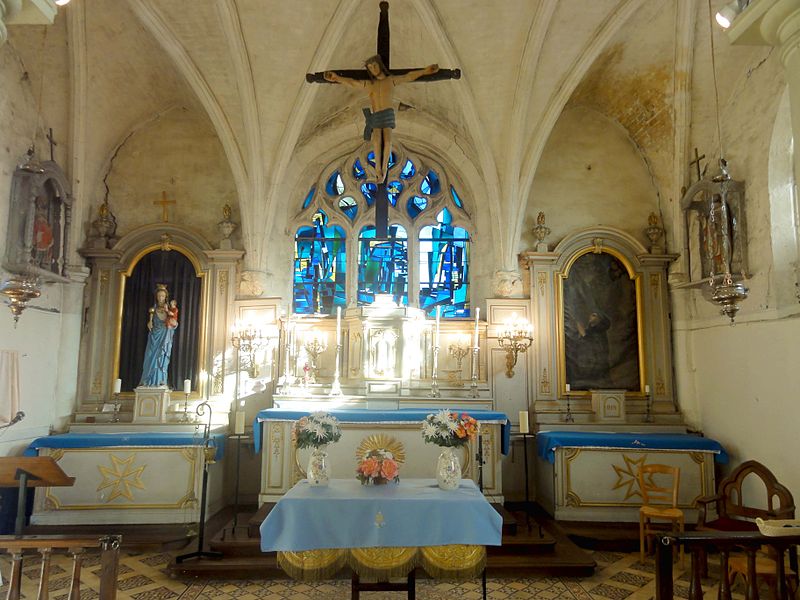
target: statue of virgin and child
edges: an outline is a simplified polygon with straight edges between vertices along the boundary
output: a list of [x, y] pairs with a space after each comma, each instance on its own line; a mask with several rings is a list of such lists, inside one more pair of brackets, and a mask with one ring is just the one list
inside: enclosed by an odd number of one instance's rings
[[178, 310], [175, 299], [170, 300], [166, 285], [157, 283], [155, 293], [155, 302], [149, 309], [149, 317], [147, 325], [149, 332], [144, 357], [142, 375], [138, 386], [155, 387], [168, 385], [168, 370], [171, 354], [174, 334], [178, 324]]

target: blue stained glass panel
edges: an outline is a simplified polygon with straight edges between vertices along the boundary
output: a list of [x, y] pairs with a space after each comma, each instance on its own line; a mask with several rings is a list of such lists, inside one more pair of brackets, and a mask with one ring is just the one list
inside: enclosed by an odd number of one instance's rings
[[400, 177], [404, 179], [408, 179], [414, 176], [416, 172], [416, 168], [411, 160], [407, 160], [401, 172]]
[[420, 185], [420, 189], [424, 194], [435, 195], [439, 194], [441, 190], [441, 184], [438, 176], [435, 171], [431, 170], [429, 172]]
[[343, 229], [337, 226], [327, 227], [327, 214], [322, 211], [317, 211], [312, 218], [312, 225], [298, 228], [295, 238], [294, 283], [293, 296], [293, 313], [312, 314], [316, 312], [324, 314], [333, 314], [337, 306], [346, 307], [346, 294], [345, 281], [346, 275], [345, 234]]
[[326, 191], [329, 196], [335, 196], [341, 194], [345, 191], [345, 186], [340, 173], [338, 170], [332, 173], [328, 179], [326, 186]]
[[353, 165], [353, 174], [354, 178], [358, 179], [362, 179], [366, 178], [366, 174], [364, 169], [360, 161], [360, 159], [356, 159]]
[[388, 183], [387, 186], [387, 192], [389, 201], [392, 206], [396, 206], [397, 201], [399, 194], [403, 191], [404, 185], [399, 181], [395, 180]]
[[361, 192], [370, 208], [375, 202], [375, 195], [377, 191], [377, 185], [373, 183], [363, 183], [361, 186]]
[[314, 197], [315, 192], [316, 190], [316, 186], [312, 186], [302, 205], [303, 210], [307, 208], [311, 203]]
[[342, 198], [338, 202], [338, 207], [350, 220], [354, 220], [357, 215], [358, 211], [358, 206], [354, 198], [347, 196]]
[[420, 233], [420, 260], [419, 267], [420, 289], [420, 306], [428, 314], [435, 314], [436, 306], [441, 306], [441, 316], [446, 317], [470, 317], [469, 286], [469, 255], [470, 245], [469, 234], [464, 228], [451, 226], [447, 218], [447, 223], [443, 222], [447, 216], [445, 208], [438, 215], [439, 224], [435, 226], [424, 226]]
[[458, 208], [463, 209], [463, 203], [461, 200], [454, 187], [451, 184], [450, 189], [451, 194], [454, 203]]
[[424, 197], [420, 196], [413, 196], [408, 200], [407, 205], [407, 211], [410, 217], [414, 219], [423, 211], [427, 208], [428, 204], [428, 199]]
[[374, 226], [368, 226], [362, 229], [359, 240], [358, 305], [368, 305], [373, 303], [377, 294], [391, 294], [395, 303], [408, 305], [408, 266], [407, 233], [401, 225], [394, 224], [389, 226], [387, 239], [376, 239]]

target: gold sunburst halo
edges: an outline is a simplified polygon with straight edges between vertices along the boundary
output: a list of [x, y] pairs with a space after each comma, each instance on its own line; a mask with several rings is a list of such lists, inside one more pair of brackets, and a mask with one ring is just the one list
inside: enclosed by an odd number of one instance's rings
[[391, 436], [384, 434], [374, 434], [363, 438], [356, 451], [356, 457], [359, 461], [364, 459], [369, 452], [375, 450], [385, 450], [391, 453], [394, 459], [398, 463], [403, 463], [405, 460], [405, 454], [404, 445], [398, 440]]

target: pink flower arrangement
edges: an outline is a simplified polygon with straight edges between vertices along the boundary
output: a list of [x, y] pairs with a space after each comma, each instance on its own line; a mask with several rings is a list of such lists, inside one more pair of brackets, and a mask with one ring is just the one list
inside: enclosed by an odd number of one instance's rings
[[399, 466], [391, 452], [381, 449], [376, 449], [368, 452], [358, 464], [356, 471], [356, 476], [362, 484], [384, 484], [390, 481], [399, 482]]

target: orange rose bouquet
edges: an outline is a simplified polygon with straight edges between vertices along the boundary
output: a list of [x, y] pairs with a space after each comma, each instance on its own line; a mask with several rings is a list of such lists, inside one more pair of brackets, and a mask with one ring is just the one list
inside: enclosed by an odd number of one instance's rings
[[391, 452], [383, 449], [375, 449], [368, 452], [358, 464], [356, 471], [356, 478], [363, 484], [373, 484], [377, 485], [387, 483], [391, 481], [395, 482], [399, 482], [399, 466]]
[[422, 429], [422, 435], [425, 442], [444, 447], [460, 447], [465, 445], [477, 435], [479, 427], [477, 421], [466, 413], [460, 414], [446, 410], [442, 410], [435, 414], [429, 414], [423, 422]]

